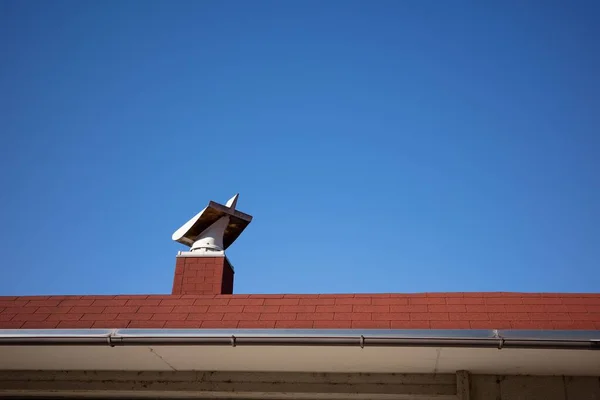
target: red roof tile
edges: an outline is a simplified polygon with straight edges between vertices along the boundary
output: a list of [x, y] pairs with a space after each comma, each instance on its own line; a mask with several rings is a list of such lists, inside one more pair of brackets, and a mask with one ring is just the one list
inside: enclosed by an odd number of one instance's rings
[[333, 329], [343, 328], [386, 329], [554, 329], [592, 330], [600, 329], [600, 294], [520, 293], [491, 293], [362, 294], [326, 295], [144, 295], [122, 296], [0, 296], [0, 329], [71, 328], [300, 328]]

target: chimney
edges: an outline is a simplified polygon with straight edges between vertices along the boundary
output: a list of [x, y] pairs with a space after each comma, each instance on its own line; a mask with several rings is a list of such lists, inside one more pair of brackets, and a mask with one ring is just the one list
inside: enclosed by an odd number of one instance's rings
[[233, 294], [233, 289], [234, 271], [226, 257], [197, 257], [183, 256], [179, 255], [176, 259], [176, 266], [172, 294], [197, 294], [201, 295], [210, 294]]
[[235, 194], [225, 205], [210, 201], [208, 206], [187, 222], [172, 235], [172, 239], [190, 247], [190, 251], [181, 252], [177, 255], [175, 273], [172, 294], [233, 294], [233, 288], [234, 270], [224, 252], [237, 238], [251, 221], [253, 216], [235, 210], [239, 194]]

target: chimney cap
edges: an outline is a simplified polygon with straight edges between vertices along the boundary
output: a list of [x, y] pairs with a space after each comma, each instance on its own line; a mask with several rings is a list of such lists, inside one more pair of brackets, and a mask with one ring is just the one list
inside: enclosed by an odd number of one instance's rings
[[235, 210], [239, 193], [231, 198], [224, 206], [211, 200], [207, 206], [173, 233], [172, 238], [173, 240], [191, 247], [200, 235], [223, 217], [229, 217], [227, 225], [223, 234], [223, 249], [228, 248], [239, 236], [251, 221], [253, 216]]

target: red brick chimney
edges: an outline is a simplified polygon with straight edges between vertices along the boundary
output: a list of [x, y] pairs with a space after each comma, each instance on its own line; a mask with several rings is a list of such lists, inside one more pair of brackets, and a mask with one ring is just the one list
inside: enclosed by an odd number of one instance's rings
[[176, 266], [172, 294], [214, 295], [217, 294], [232, 294], [233, 288], [234, 271], [227, 258], [223, 256], [209, 257], [180, 256], [176, 257]]
[[240, 194], [236, 194], [224, 205], [210, 201], [206, 207], [183, 225], [171, 236], [173, 240], [190, 247], [190, 251], [178, 253], [172, 294], [210, 295], [227, 294], [232, 294], [234, 273], [233, 269], [225, 255], [225, 251], [237, 238], [251, 221], [252, 216], [236, 210], [237, 200]]

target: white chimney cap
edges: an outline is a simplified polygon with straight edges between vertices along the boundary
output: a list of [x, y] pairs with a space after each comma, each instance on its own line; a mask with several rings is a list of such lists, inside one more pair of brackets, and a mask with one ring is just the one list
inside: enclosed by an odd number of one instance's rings
[[193, 247], [192, 252], [196, 247], [196, 242], [201, 242], [204, 236], [210, 236], [211, 246], [216, 250], [221, 247], [221, 251], [226, 249], [233, 243], [252, 220], [252, 216], [235, 210], [239, 194], [236, 194], [223, 205], [212, 201], [202, 210], [173, 233], [172, 238], [173, 240], [188, 246]]

